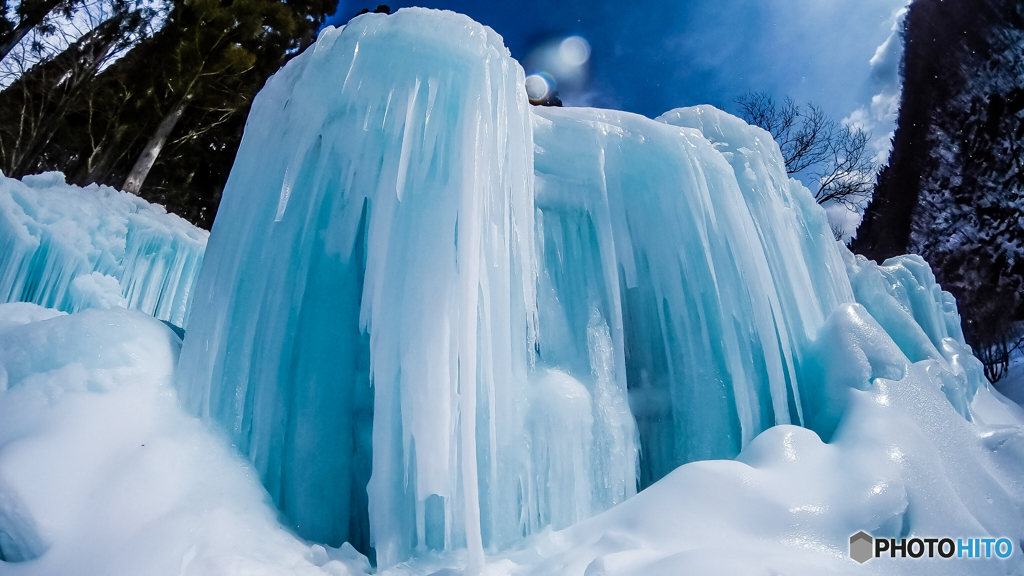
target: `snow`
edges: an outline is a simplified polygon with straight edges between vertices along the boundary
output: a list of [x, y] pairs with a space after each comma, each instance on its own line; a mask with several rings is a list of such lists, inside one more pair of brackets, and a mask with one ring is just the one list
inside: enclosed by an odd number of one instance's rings
[[[326, 28], [315, 45], [282, 69], [257, 97], [210, 239], [184, 343], [165, 324], [117, 305], [116, 274], [85, 268], [65, 290], [96, 308], [67, 315], [22, 303], [0, 307], [0, 541], [0, 574], [102, 573], [267, 574], [369, 573], [369, 551], [380, 574], [596, 575], [830, 573], [961, 574], [967, 569], [957, 560], [877, 559], [861, 567], [846, 556], [849, 536], [863, 529], [878, 537], [1024, 538], [1024, 411], [991, 387], [964, 341], [955, 302], [919, 257], [906, 255], [877, 266], [834, 242], [824, 209], [786, 171], [778, 148], [767, 133], [709, 106], [673, 110], [656, 120], [608, 110], [529, 108], [522, 70], [492, 30], [453, 13], [412, 9], [358, 17], [343, 29]], [[972, 561], [972, 575], [1024, 572], [1020, 552], [1005, 560]]]
[[[793, 426], [775, 426], [755, 438], [734, 461], [703, 461], [682, 466], [628, 502], [560, 533], [548, 534], [506, 557], [531, 568], [513, 573], [632, 575], [681, 574], [820, 574], [824, 573], [959, 574], [968, 568], [962, 561], [879, 559], [861, 567], [847, 557], [849, 536], [863, 529], [877, 537], [1004, 535], [1017, 542], [1024, 528], [1018, 512], [1023, 468], [1022, 410], [985, 386], [980, 388], [970, 404], [970, 421], [957, 412], [944, 392], [958, 373], [940, 358], [911, 362], [861, 304], [843, 304], [833, 312], [818, 341], [818, 359], [828, 359], [824, 387], [847, 391], [841, 422], [827, 445], [814, 432]], [[971, 561], [970, 574], [1020, 573], [1024, 560], [1017, 552], [1007, 561]]]
[[0, 391], [0, 560], [0, 574], [66, 574], [70, 568], [81, 574], [341, 574], [358, 573], [358, 558], [350, 551], [308, 547], [277, 523], [277, 514], [253, 472], [222, 437], [180, 410], [172, 383], [181, 340], [167, 327], [141, 312], [117, 308], [66, 315], [28, 303], [0, 304], [0, 374], [5, 384]]
[[60, 172], [25, 176], [21, 181], [0, 176], [0, 302], [30, 302], [70, 312], [91, 308], [127, 307], [140, 310], [181, 327], [185, 327], [192, 296], [192, 286], [201, 266], [208, 234], [165, 210], [138, 197], [103, 186], [92, 185], [82, 188], [66, 184]]

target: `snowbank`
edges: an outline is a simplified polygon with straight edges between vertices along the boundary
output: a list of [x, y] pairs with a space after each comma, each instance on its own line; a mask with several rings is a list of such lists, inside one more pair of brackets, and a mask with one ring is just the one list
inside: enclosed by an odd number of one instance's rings
[[[1024, 559], [1017, 550], [1009, 560], [874, 560], [862, 567], [848, 558], [846, 544], [851, 533], [864, 529], [877, 537], [1010, 537], [1015, 543], [1024, 533], [1020, 511], [1024, 473], [1024, 412], [981, 385], [968, 406], [968, 419], [954, 409], [945, 392], [961, 372], [940, 357], [911, 362], [862, 305], [848, 303], [832, 313], [817, 345], [835, 364], [827, 383], [847, 390], [847, 404], [831, 442], [824, 444], [812, 430], [778, 425], [757, 436], [734, 461], [703, 461], [684, 465], [633, 498], [603, 514], [559, 532], [543, 531], [510, 553], [491, 555], [485, 570], [493, 575], [792, 574], [961, 574], [1007, 574], [1024, 570]], [[168, 327], [139, 312], [119, 308], [66, 315], [30, 304], [0, 304], [0, 572], [29, 576], [74, 573], [115, 575], [368, 574], [369, 564], [348, 546], [336, 550], [298, 539], [278, 523], [278, 516], [254, 469], [219, 435], [179, 408], [172, 383], [180, 342]], [[425, 575], [464, 566], [465, 556], [456, 552], [443, 555], [427, 554], [381, 573], [393, 575]], [[859, 274], [883, 275], [874, 265], [852, 259]]]
[[140, 310], [178, 326], [185, 326], [192, 296], [192, 286], [201, 266], [208, 234], [173, 214], [136, 196], [104, 186], [91, 185], [84, 188], [65, 184], [63, 174], [51, 172], [17, 180], [0, 176], [0, 302], [31, 302], [69, 312], [90, 308], [127, 307]]
[[65, 315], [30, 304], [0, 304], [0, 561], [0, 572], [29, 575], [90, 574], [117, 575], [348, 574], [360, 564], [352, 551], [308, 547], [277, 523], [277, 513], [250, 466], [225, 441], [179, 409], [172, 381], [181, 341], [167, 326], [140, 312], [118, 308]]
[[[954, 337], [942, 337], [945, 355], [931, 347], [928, 356], [913, 363], [883, 326], [889, 325], [904, 342], [908, 333], [925, 333], [900, 294], [918, 298], [940, 296], [937, 307], [917, 307], [921, 320], [949, 313], [947, 294], [939, 290], [918, 257], [900, 257], [881, 267], [850, 255], [848, 261], [855, 282], [875, 286], [858, 291], [860, 297], [894, 304], [877, 321], [862, 304], [846, 304], [834, 310], [817, 341], [817, 362], [825, 368], [823, 387], [842, 403], [841, 416], [828, 444], [807, 428], [776, 426], [756, 437], [734, 461], [704, 461], [684, 465], [622, 505], [566, 530], [537, 537], [524, 550], [493, 559], [495, 566], [504, 560], [510, 574], [613, 576], [773, 574], [1006, 574], [1024, 571], [1024, 556], [1016, 547], [1024, 533], [1021, 505], [1024, 501], [1024, 411], [979, 380], [981, 365]], [[877, 538], [1009, 538], [1016, 548], [1009, 559], [878, 558], [863, 566], [848, 558], [849, 537], [862, 529]], [[887, 284], [880, 282], [913, 269], [923, 278]], [[953, 392], [968, 389], [968, 381], [979, 385], [966, 402]], [[915, 341], [913, 349], [917, 353], [928, 339]]]

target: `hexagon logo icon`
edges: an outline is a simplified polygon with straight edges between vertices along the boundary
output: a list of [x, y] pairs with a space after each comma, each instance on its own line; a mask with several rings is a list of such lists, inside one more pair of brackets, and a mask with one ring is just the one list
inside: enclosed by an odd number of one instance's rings
[[850, 537], [850, 546], [849, 553], [851, 558], [857, 562], [862, 564], [869, 560], [873, 557], [873, 538], [863, 530]]

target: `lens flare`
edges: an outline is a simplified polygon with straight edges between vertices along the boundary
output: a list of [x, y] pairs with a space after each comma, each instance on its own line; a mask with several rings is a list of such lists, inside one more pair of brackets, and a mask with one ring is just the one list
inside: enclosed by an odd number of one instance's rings
[[531, 102], [535, 104], [561, 105], [562, 99], [568, 97], [570, 102], [586, 91], [590, 73], [591, 60], [593, 55], [591, 44], [583, 37], [578, 35], [563, 35], [559, 34], [538, 41], [528, 52], [522, 63], [528, 75], [537, 77], [528, 81], [533, 87], [527, 89]]
[[535, 73], [526, 77], [526, 87], [528, 98], [533, 102], [543, 101], [552, 91], [553, 86], [553, 82], [546, 74], [540, 73]]
[[591, 48], [589, 42], [581, 36], [571, 36], [566, 38], [560, 43], [559, 50], [559, 54], [565, 65], [572, 67], [580, 67], [586, 64], [589, 60], [591, 52]]

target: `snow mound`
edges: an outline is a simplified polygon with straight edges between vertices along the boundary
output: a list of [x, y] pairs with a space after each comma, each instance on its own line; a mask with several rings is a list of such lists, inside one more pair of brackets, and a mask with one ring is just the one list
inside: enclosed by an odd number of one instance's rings
[[30, 304], [0, 304], [0, 573], [41, 574], [168, 575], [291, 574], [360, 574], [369, 564], [349, 547], [340, 550], [305, 545], [277, 523], [277, 513], [253, 471], [223, 439], [180, 409], [171, 383], [181, 341], [166, 325], [140, 312], [118, 308], [65, 315]]
[[969, 403], [970, 422], [951, 404], [946, 391], [962, 372], [940, 358], [911, 362], [861, 304], [847, 304], [835, 309], [819, 339], [821, 363], [833, 363], [824, 385], [842, 392], [846, 405], [830, 442], [826, 444], [812, 431], [794, 426], [775, 426], [755, 438], [734, 461], [703, 461], [684, 465], [622, 505], [564, 531], [535, 538], [525, 549], [500, 558], [513, 564], [512, 574], [634, 576], [686, 574], [964, 574], [1006, 574], [1024, 571], [1024, 559], [1017, 549], [1009, 559], [878, 558], [861, 567], [848, 557], [849, 536], [864, 529], [877, 538], [957, 538], [1006, 537], [1016, 544], [1024, 533], [1020, 512], [1024, 466], [1024, 411], [984, 385]]
[[178, 326], [184, 326], [191, 303], [193, 283], [200, 269], [209, 233], [136, 196], [104, 186], [91, 185], [83, 188], [66, 184], [62, 173], [51, 172], [25, 177], [20, 181], [0, 176], [0, 302], [30, 302], [69, 312], [90, 308], [127, 307], [140, 310]]

